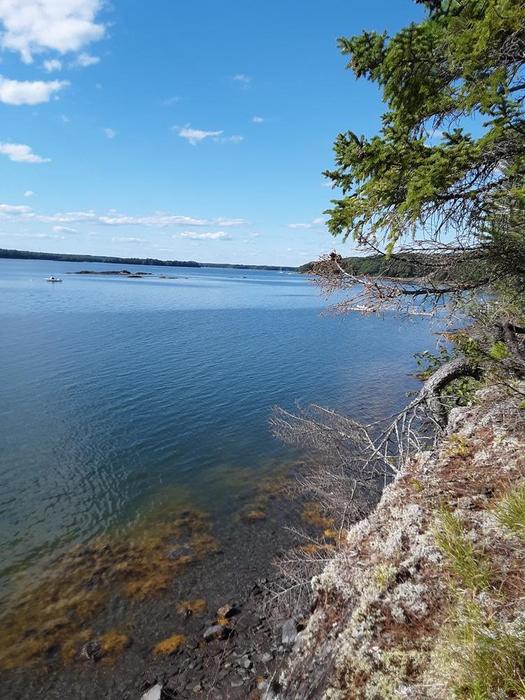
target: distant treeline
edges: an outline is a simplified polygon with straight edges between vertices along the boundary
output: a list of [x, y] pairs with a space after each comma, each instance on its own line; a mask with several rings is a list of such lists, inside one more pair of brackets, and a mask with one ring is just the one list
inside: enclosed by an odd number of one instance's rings
[[14, 250], [0, 249], [0, 258], [21, 259], [30, 259], [47, 260], [69, 262], [82, 262], [109, 263], [131, 265], [165, 266], [174, 267], [201, 267], [247, 269], [270, 270], [297, 271], [295, 267], [263, 265], [235, 264], [201, 263], [194, 261], [162, 260], [151, 258], [134, 258], [107, 256], [50, 253]]
[[[432, 278], [436, 280], [443, 280], [464, 277], [468, 267], [469, 276], [483, 277], [483, 271], [473, 256], [470, 260], [466, 258], [459, 266], [457, 261], [447, 260], [447, 254], [402, 253], [388, 257], [381, 255], [358, 257], [349, 257], [341, 259], [341, 265], [345, 271], [358, 276], [366, 275], [410, 279], [420, 278], [432, 273]], [[303, 273], [311, 271], [315, 263], [311, 262], [300, 267], [298, 271]]]

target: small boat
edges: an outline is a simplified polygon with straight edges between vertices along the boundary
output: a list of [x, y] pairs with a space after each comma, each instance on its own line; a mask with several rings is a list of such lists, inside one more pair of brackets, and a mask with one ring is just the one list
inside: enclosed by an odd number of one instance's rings
[[62, 280], [63, 279], [52, 276], [46, 278], [46, 281], [54, 283], [62, 282]]

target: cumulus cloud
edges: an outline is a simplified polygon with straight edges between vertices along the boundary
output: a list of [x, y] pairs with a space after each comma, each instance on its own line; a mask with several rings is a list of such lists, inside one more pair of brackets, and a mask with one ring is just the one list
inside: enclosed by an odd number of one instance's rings
[[31, 190], [26, 190], [24, 193], [24, 197], [28, 198], [34, 196], [35, 193]]
[[198, 227], [209, 226], [232, 227], [246, 224], [245, 219], [231, 219], [221, 218], [213, 220], [201, 219], [164, 212], [157, 212], [147, 215], [132, 215], [120, 213], [112, 210], [105, 214], [99, 214], [93, 210], [81, 211], [59, 212], [51, 214], [39, 213], [30, 207], [23, 205], [0, 204], [0, 214], [22, 217], [27, 221], [65, 225], [77, 223], [86, 223], [99, 224], [107, 226], [136, 226], [162, 228], [173, 226]]
[[182, 238], [194, 240], [231, 240], [231, 235], [223, 231], [209, 232], [184, 231], [173, 237], [176, 238]]
[[73, 228], [60, 225], [54, 225], [52, 229], [54, 233], [58, 233], [75, 234], [77, 233], [77, 230]]
[[192, 128], [189, 126], [178, 129], [179, 136], [185, 139], [192, 145], [196, 145], [207, 138], [212, 137], [218, 137], [223, 134], [223, 130], [215, 131], [208, 131], [197, 129]]
[[32, 63], [33, 54], [48, 50], [55, 50], [62, 54], [79, 51], [93, 41], [100, 40], [105, 34], [105, 26], [95, 19], [102, 5], [102, 0], [0, 0], [0, 20], [4, 28], [1, 38], [1, 44], [3, 48], [19, 53], [24, 63]]
[[258, 124], [262, 123], [266, 120], [264, 118], [256, 115], [252, 117], [252, 122]]
[[51, 159], [39, 156], [32, 151], [31, 147], [25, 144], [9, 143], [0, 143], [0, 154], [6, 155], [11, 161], [27, 163], [40, 163], [49, 162]]
[[132, 243], [146, 242], [146, 239], [139, 238], [137, 237], [113, 237], [112, 240], [114, 242], [134, 242]]
[[296, 223], [288, 224], [288, 228], [295, 229], [309, 229], [318, 227], [324, 224], [324, 219], [320, 217], [315, 219], [310, 222], [306, 223]]
[[62, 69], [62, 63], [60, 60], [56, 59], [48, 59], [43, 62], [43, 66], [46, 71], [50, 73], [50, 72], [59, 71]]
[[91, 55], [87, 53], [80, 53], [77, 57], [73, 65], [80, 67], [87, 67], [98, 64], [100, 62], [100, 58], [96, 56]]
[[52, 96], [60, 90], [70, 84], [66, 81], [20, 81], [8, 79], [0, 75], [0, 102], [11, 105], [33, 105], [48, 102]]
[[104, 131], [105, 134], [108, 139], [113, 139], [118, 133], [115, 129], [109, 128], [105, 128]]

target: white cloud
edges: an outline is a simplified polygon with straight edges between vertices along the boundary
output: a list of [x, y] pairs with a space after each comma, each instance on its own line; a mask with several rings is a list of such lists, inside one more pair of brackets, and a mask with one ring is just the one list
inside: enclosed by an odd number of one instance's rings
[[0, 204], [0, 214], [9, 215], [22, 215], [31, 213], [32, 209], [28, 206], [24, 205], [18, 205]]
[[24, 193], [24, 197], [28, 198], [34, 196], [35, 193], [31, 190], [26, 190]]
[[233, 76], [233, 80], [240, 83], [244, 88], [246, 88], [251, 84], [252, 80], [251, 76], [249, 76], [243, 73], [240, 73]]
[[79, 51], [91, 42], [101, 39], [106, 31], [104, 25], [96, 22], [96, 16], [102, 6], [102, 0], [0, 0], [0, 21], [4, 26], [4, 31], [1, 37], [1, 44], [4, 49], [18, 52], [25, 63], [32, 63], [33, 54], [48, 50], [55, 50], [62, 54]]
[[73, 65], [80, 67], [87, 67], [98, 64], [100, 62], [100, 58], [96, 56], [91, 55], [87, 53], [81, 53], [76, 58]]
[[73, 228], [67, 227], [60, 225], [55, 225], [52, 230], [55, 233], [77, 234], [77, 230]]
[[0, 236], [14, 238], [12, 237], [20, 238], [41, 239], [45, 239], [64, 240], [64, 236], [60, 236], [56, 235], [40, 233], [32, 234], [34, 233], [2, 233]]
[[264, 118], [256, 115], [252, 117], [252, 122], [255, 123], [259, 124], [264, 122], [265, 120]]
[[68, 81], [20, 81], [8, 79], [0, 75], [0, 102], [11, 105], [33, 105], [48, 102], [54, 94], [68, 85]]
[[168, 213], [162, 211], [147, 215], [133, 215], [125, 214], [112, 210], [104, 214], [99, 214], [93, 210], [61, 212], [50, 214], [39, 213], [29, 206], [23, 205], [0, 204], [0, 214], [21, 217], [26, 221], [63, 225], [87, 223], [116, 227], [121, 226], [137, 226], [157, 228], [165, 228], [171, 226], [200, 227], [209, 226], [217, 226], [221, 228], [240, 226], [247, 223], [244, 219], [236, 218], [229, 219], [221, 218], [212, 220], [202, 219]]
[[168, 106], [175, 104], [181, 101], [181, 97], [177, 96], [172, 96], [172, 97], [164, 99], [162, 102], [163, 105]]
[[324, 218], [319, 217], [307, 223], [296, 223], [288, 224], [288, 228], [295, 229], [309, 229], [318, 227], [324, 224]]
[[139, 238], [135, 237], [113, 237], [112, 240], [114, 242], [134, 242], [132, 243], [146, 242], [146, 239]]
[[199, 143], [205, 139], [211, 137], [218, 137], [223, 134], [223, 130], [217, 131], [206, 131], [198, 129], [194, 129], [189, 126], [185, 126], [187, 127], [180, 128], [178, 132], [179, 136], [187, 140], [191, 145], [195, 145]]
[[6, 155], [11, 161], [29, 163], [40, 163], [49, 162], [50, 158], [44, 158], [33, 153], [31, 147], [25, 144], [7, 143], [0, 143], [0, 153]]
[[245, 225], [248, 223], [246, 220], [241, 218], [233, 219], [223, 218], [221, 217], [217, 219], [217, 224], [222, 227], [227, 227]]
[[60, 60], [56, 59], [48, 59], [43, 62], [43, 66], [46, 71], [50, 73], [50, 72], [59, 71], [62, 69], [62, 63]]
[[113, 139], [118, 133], [117, 131], [111, 128], [105, 128], [104, 131], [105, 134], [108, 139]]
[[210, 232], [205, 232], [185, 231], [173, 236], [175, 238], [182, 238], [194, 240], [231, 240], [231, 235], [227, 233], [222, 231]]
[[244, 136], [240, 135], [232, 135], [230, 136], [224, 136], [214, 138], [214, 140], [218, 143], [240, 143], [244, 140]]

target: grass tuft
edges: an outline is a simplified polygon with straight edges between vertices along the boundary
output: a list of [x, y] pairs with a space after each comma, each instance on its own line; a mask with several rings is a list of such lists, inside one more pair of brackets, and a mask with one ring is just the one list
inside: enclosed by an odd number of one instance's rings
[[441, 649], [442, 663], [455, 697], [466, 700], [490, 700], [494, 698], [523, 698], [525, 691], [525, 630], [512, 630], [496, 620], [487, 618], [486, 614], [478, 604], [468, 599], [462, 599], [454, 610], [455, 616], [454, 623], [445, 637]]
[[525, 540], [525, 486], [521, 486], [508, 494], [500, 503], [496, 509], [495, 513], [500, 523], [506, 527], [519, 537]]
[[452, 571], [461, 581], [463, 588], [469, 589], [476, 592], [486, 589], [490, 583], [490, 566], [488, 560], [484, 554], [476, 550], [472, 541], [468, 539], [465, 525], [459, 517], [450, 511], [443, 509], [440, 512], [440, 526], [435, 536], [437, 544], [443, 553]]

